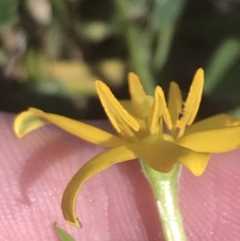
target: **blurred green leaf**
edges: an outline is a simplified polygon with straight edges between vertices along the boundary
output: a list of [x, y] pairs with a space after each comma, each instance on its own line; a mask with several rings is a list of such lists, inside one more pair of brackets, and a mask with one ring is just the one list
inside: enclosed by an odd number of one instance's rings
[[181, 13], [185, 4], [185, 0], [164, 0], [166, 1], [160, 0], [154, 0], [154, 5], [151, 18], [152, 24], [155, 29], [159, 29], [163, 27], [165, 24], [176, 20]]
[[128, 28], [126, 28], [126, 36], [128, 47], [130, 58], [131, 64], [133, 68], [133, 69], [139, 76], [141, 80], [143, 86], [147, 94], [153, 94], [154, 92], [155, 87], [155, 83], [152, 72], [150, 70], [149, 56], [149, 52], [147, 47], [142, 39], [143, 37], [141, 33], [140, 29], [136, 28], [133, 26], [128, 26]]
[[46, 78], [46, 74], [45, 70], [46, 62], [44, 54], [42, 52], [34, 50], [35, 49], [28, 49], [28, 51], [26, 51], [24, 58], [24, 65], [26, 69], [29, 76], [30, 77], [34, 80], [36, 81], [40, 81]]
[[64, 0], [51, 0], [53, 12], [54, 14], [60, 22], [63, 28], [67, 28], [66, 27], [68, 24], [69, 18], [67, 10], [66, 3], [65, 4]]
[[4, 53], [2, 49], [0, 49], [0, 64], [3, 64], [6, 59], [5, 53]]
[[212, 58], [209, 65], [206, 70], [206, 77], [205, 88], [204, 90], [206, 94], [211, 94], [216, 88], [224, 79], [223, 77], [224, 77], [229, 70], [238, 59], [240, 56], [240, 41], [235, 39], [226, 39], [228, 40], [224, 41], [216, 51]]
[[130, 0], [131, 4], [137, 6], [135, 5], [144, 6], [145, 5], [146, 7], [146, 3], [149, 1], [145, 0], [131, 0], [131, 2]]
[[160, 71], [165, 64], [168, 58], [169, 52], [171, 48], [171, 45], [172, 41], [175, 31], [176, 24], [175, 22], [171, 22], [171, 23], [165, 25], [159, 32], [157, 38], [157, 46], [153, 56], [153, 66], [156, 71]]
[[[116, 8], [119, 15], [120, 21], [123, 27], [123, 31], [126, 39], [129, 55], [131, 68], [138, 74], [145, 89], [146, 93], [150, 94], [154, 94], [155, 83], [152, 72], [150, 68], [150, 62], [151, 56], [149, 36], [148, 33], [145, 32], [131, 20], [131, 9], [135, 7], [135, 9], [139, 7], [137, 5], [133, 6], [134, 2], [127, 0], [115, 0]], [[138, 3], [144, 4], [144, 2], [142, 1]]]
[[65, 231], [61, 228], [56, 225], [56, 230], [59, 237], [61, 241], [74, 241], [76, 240]]
[[0, 0], [0, 29], [12, 24], [14, 24], [18, 19], [17, 10], [18, 4], [18, 0]]
[[152, 16], [150, 20], [150, 24], [151, 28], [157, 32], [157, 45], [155, 50], [153, 54], [153, 64], [155, 71], [159, 72], [165, 64], [168, 58], [169, 53], [171, 46], [172, 41], [175, 31], [177, 21], [184, 8], [185, 0], [164, 0], [166, 1], [158, 0], [154, 0], [154, 7], [152, 11]]

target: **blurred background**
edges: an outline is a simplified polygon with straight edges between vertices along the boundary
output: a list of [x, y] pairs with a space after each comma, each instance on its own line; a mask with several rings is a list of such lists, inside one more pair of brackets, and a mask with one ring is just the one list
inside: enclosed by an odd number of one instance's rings
[[0, 111], [17, 113], [31, 106], [37, 107], [50, 112], [62, 114], [73, 118], [90, 119], [100, 119], [105, 117], [95, 92], [94, 81], [100, 79], [106, 82], [118, 98], [128, 98], [127, 73], [132, 70], [139, 75], [147, 93], [152, 94], [155, 85], [161, 85], [166, 92], [170, 81], [177, 81], [186, 97], [193, 75], [200, 66], [205, 70], [206, 81], [203, 100], [200, 111], [199, 118], [203, 118], [217, 113], [224, 112], [232, 113], [240, 117], [240, 0], [0, 0]]

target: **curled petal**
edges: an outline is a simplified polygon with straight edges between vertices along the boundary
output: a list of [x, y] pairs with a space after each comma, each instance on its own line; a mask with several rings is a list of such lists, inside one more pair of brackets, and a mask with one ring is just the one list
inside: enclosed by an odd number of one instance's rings
[[100, 81], [96, 81], [96, 87], [99, 98], [109, 119], [114, 127], [118, 133], [120, 133], [124, 136], [129, 137], [133, 137], [135, 133], [131, 130], [138, 131], [140, 128], [139, 123], [135, 120], [133, 116], [128, 113], [114, 96], [108, 86], [104, 84], [104, 83]]
[[81, 138], [92, 143], [107, 147], [115, 147], [123, 144], [127, 142], [112, 134], [92, 126], [60, 115], [53, 114], [44, 112], [38, 109], [34, 108], [30, 108], [29, 110], [21, 113], [17, 116], [14, 122], [14, 130], [17, 136], [21, 137], [34, 130], [39, 128], [44, 125], [51, 123], [54, 124], [68, 132]]
[[71, 224], [79, 227], [81, 224], [78, 219], [76, 215], [76, 200], [79, 192], [85, 182], [94, 175], [106, 169], [115, 163], [127, 161], [133, 159], [137, 157], [133, 150], [130, 149], [126, 146], [120, 146], [115, 148], [108, 150], [98, 155], [92, 159], [82, 166], [78, 172], [76, 173], [68, 184], [64, 192], [62, 200], [62, 207], [64, 218]]
[[157, 171], [165, 173], [169, 172], [174, 168], [174, 164], [178, 163], [182, 164], [192, 171], [192, 173], [197, 176], [202, 174], [206, 166], [210, 156], [209, 154], [201, 153], [192, 150], [178, 145], [176, 143], [168, 141], [159, 140], [136, 151], [138, 156], [141, 156], [146, 163], [151, 167]]
[[15, 134], [20, 138], [27, 134], [28, 133], [41, 127], [42, 126], [49, 124], [50, 123], [46, 120], [37, 116], [29, 111], [26, 111], [22, 112], [18, 115], [17, 116], [14, 121], [14, 126], [13, 126]]
[[224, 128], [212, 129], [207, 130], [198, 132], [191, 132], [177, 140], [177, 144], [178, 143], [183, 146], [199, 152], [212, 153], [218, 153], [230, 151], [240, 147], [240, 125], [236, 125], [238, 126], [232, 126]]

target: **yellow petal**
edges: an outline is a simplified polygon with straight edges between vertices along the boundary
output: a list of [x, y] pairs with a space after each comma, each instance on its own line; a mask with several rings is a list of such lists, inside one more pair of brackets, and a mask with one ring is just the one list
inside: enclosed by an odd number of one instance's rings
[[[132, 102], [129, 100], [120, 100], [121, 105], [132, 115], [139, 124], [140, 128], [138, 132], [136, 133], [135, 134], [137, 138], [137, 140], [135, 141], [141, 140], [147, 136], [149, 136], [149, 125], [147, 120], [146, 122], [146, 118], [142, 118], [137, 116], [136, 113], [133, 108]], [[131, 141], [134, 142], [133, 138]]]
[[85, 182], [94, 175], [106, 169], [115, 163], [127, 161], [136, 158], [136, 154], [126, 146], [120, 146], [115, 148], [108, 150], [100, 154], [92, 159], [82, 166], [78, 172], [76, 173], [68, 184], [64, 192], [62, 200], [62, 207], [64, 218], [71, 224], [75, 226], [79, 226], [79, 221], [76, 215], [76, 200], [79, 192]]
[[116, 130], [118, 132], [124, 135], [125, 136], [133, 137], [135, 133], [131, 130], [138, 131], [140, 127], [138, 123], [122, 106], [119, 102], [114, 96], [111, 91], [104, 83], [100, 81], [96, 81], [96, 88], [100, 99], [106, 113], [109, 119]]
[[238, 119], [230, 115], [224, 114], [219, 114], [205, 119], [196, 123], [195, 123], [187, 128], [185, 131], [185, 135], [187, 135], [194, 132], [199, 132], [209, 130], [223, 128], [238, 125], [240, 124], [240, 119]]
[[138, 76], [135, 74], [131, 72], [130, 72], [128, 76], [129, 88], [129, 93], [130, 91], [132, 105], [135, 113], [139, 118], [142, 118], [148, 116], [150, 112], [151, 107], [151, 103], [149, 101], [148, 97], [145, 92], [141, 83]]
[[240, 147], [240, 125], [236, 125], [238, 126], [233, 126], [224, 128], [212, 129], [199, 132], [192, 132], [188, 134], [183, 136], [179, 139], [177, 141], [179, 144], [183, 146], [199, 152], [212, 153], [218, 153], [230, 151]]
[[115, 147], [126, 143], [124, 140], [112, 134], [92, 126], [72, 119], [62, 116], [54, 114], [44, 112], [38, 109], [34, 108], [30, 108], [29, 110], [21, 113], [16, 117], [14, 124], [14, 130], [18, 137], [21, 137], [34, 130], [40, 127], [49, 123], [52, 123], [63, 129], [68, 132], [81, 138], [92, 143], [108, 147]]
[[142, 149], [135, 150], [138, 156], [142, 157], [145, 162], [151, 167], [157, 171], [161, 172], [166, 173], [172, 170], [174, 164], [179, 163], [184, 165], [193, 172], [194, 175], [201, 175], [205, 168], [210, 155], [208, 154], [196, 152], [190, 149], [180, 146], [173, 142], [159, 140], [151, 144], [141, 148]]
[[153, 102], [151, 118], [150, 126], [150, 130], [152, 134], [154, 133], [159, 125], [159, 121], [162, 116], [165, 122], [168, 128], [168, 129], [172, 129], [172, 123], [171, 119], [167, 106], [163, 90], [162, 89], [160, 86], [157, 86], [155, 90], [154, 100]]
[[119, 100], [120, 104], [122, 105], [125, 110], [133, 116], [134, 116], [135, 113], [134, 112], [133, 106], [131, 100], [127, 99], [121, 99], [123, 100]]
[[206, 168], [208, 163], [211, 156], [211, 154], [207, 154], [199, 153], [196, 156], [195, 154], [191, 157], [187, 158], [183, 158], [178, 162], [188, 168], [195, 176], [199, 176], [202, 175]]
[[186, 101], [184, 105], [185, 106], [183, 111], [184, 113], [183, 118], [180, 120], [178, 120], [177, 125], [178, 128], [185, 128], [186, 125], [191, 125], [193, 122], [196, 116], [199, 109], [200, 104], [202, 97], [203, 88], [204, 84], [204, 73], [202, 68], [198, 69], [193, 79], [192, 85], [191, 85], [189, 93]]
[[38, 117], [34, 114], [29, 111], [24, 111], [17, 115], [17, 116], [14, 121], [14, 126], [13, 126], [15, 134], [20, 138], [27, 134], [28, 133], [39, 128], [44, 125], [49, 124], [49, 122], [43, 119]]
[[173, 82], [171, 82], [169, 91], [168, 106], [169, 111], [173, 125], [174, 126], [176, 125], [179, 115], [179, 114], [181, 110], [181, 106], [183, 102], [180, 89], [177, 83]]

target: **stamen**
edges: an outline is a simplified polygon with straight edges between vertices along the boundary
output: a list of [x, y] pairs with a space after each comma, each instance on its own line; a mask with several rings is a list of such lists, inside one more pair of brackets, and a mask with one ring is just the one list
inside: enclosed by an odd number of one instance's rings
[[193, 122], [196, 116], [199, 109], [200, 104], [202, 96], [204, 81], [204, 74], [203, 69], [198, 69], [193, 79], [192, 85], [191, 85], [189, 93], [187, 99], [185, 103], [185, 111], [184, 115], [180, 121], [180, 118], [177, 122], [177, 127], [181, 129], [188, 125], [191, 125]]
[[177, 121], [181, 116], [180, 116], [181, 106], [183, 102], [181, 92], [179, 87], [177, 83], [173, 82], [170, 83], [169, 94], [168, 103], [168, 107], [172, 122], [173, 126], [174, 130], [175, 129]]
[[111, 91], [104, 83], [100, 81], [96, 81], [96, 89], [103, 107], [109, 119], [116, 130], [117, 132], [122, 134], [126, 136], [132, 137], [136, 134], [131, 130], [137, 131], [141, 128], [139, 124], [123, 107], [114, 96]]
[[168, 128], [170, 131], [172, 128], [172, 123], [171, 119], [167, 106], [165, 98], [164, 93], [161, 87], [157, 86], [155, 90], [154, 100], [153, 102], [151, 119], [150, 124], [150, 132], [153, 134], [158, 126], [159, 126], [159, 121], [161, 117], [162, 117]]

